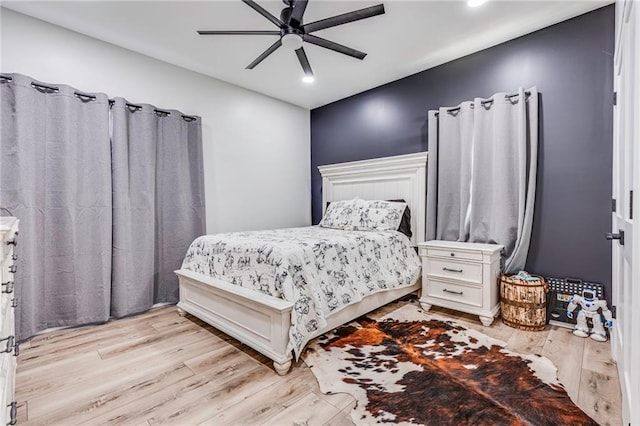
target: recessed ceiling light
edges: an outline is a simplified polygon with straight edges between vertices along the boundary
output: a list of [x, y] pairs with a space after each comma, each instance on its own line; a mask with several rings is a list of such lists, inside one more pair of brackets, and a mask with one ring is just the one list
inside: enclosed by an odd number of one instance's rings
[[468, 4], [469, 7], [477, 7], [485, 3], [486, 3], [487, 0], [468, 0], [467, 4]]
[[305, 75], [302, 79], [303, 82], [309, 84], [309, 83], [313, 83], [315, 80], [314, 76], [310, 75]]

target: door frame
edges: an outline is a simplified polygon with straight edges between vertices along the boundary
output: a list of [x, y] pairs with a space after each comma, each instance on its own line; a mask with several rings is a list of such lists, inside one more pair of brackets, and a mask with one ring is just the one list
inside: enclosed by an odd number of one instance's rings
[[[634, 225], [634, 219], [624, 220], [624, 213], [621, 220], [617, 213], [612, 213], [612, 231], [617, 233], [619, 228], [626, 228], [625, 245], [631, 248], [630, 271], [630, 288], [625, 289], [621, 281], [620, 256], [624, 256], [624, 251], [615, 241], [612, 251], [612, 274], [613, 304], [626, 307], [616, 320], [617, 324], [612, 331], [612, 354], [617, 363], [622, 395], [623, 423], [631, 425], [640, 424], [640, 365], [637, 361], [640, 356], [640, 223]], [[633, 172], [630, 183], [636, 194], [640, 189], [640, 121], [637, 117], [640, 112], [640, 54], [635, 54], [634, 62], [631, 67], [631, 73], [627, 77], [633, 93], [619, 93], [629, 88], [621, 86], [618, 74], [622, 61], [630, 59], [622, 57], [623, 31], [624, 25], [632, 20], [635, 27], [635, 33], [632, 39], [625, 40], [637, 49], [640, 48], [640, 6], [636, 0], [616, 0], [616, 17], [614, 71], [614, 91], [632, 101], [631, 116], [619, 107], [625, 107], [625, 102], [620, 102], [614, 109], [613, 180], [612, 194], [616, 198], [618, 194], [618, 168], [626, 165], [620, 164], [618, 152], [620, 145], [619, 136], [625, 125], [625, 118], [632, 120], [630, 143], [634, 146], [631, 161]], [[633, 197], [632, 206], [635, 218], [640, 217], [640, 195]], [[629, 199], [623, 201], [620, 208], [628, 208]]]

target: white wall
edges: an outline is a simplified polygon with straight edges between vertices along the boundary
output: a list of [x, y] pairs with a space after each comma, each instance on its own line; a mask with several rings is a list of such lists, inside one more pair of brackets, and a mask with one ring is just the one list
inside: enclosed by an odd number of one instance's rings
[[149, 103], [161, 108], [177, 109], [186, 114], [199, 115], [202, 119], [205, 184], [208, 233], [307, 225], [311, 223], [310, 202], [310, 119], [308, 110], [154, 59], [6, 9], [1, 8], [1, 54], [0, 71], [4, 73], [22, 73], [44, 82], [71, 85], [82, 91], [103, 92], [112, 97], [121, 96], [134, 103]]

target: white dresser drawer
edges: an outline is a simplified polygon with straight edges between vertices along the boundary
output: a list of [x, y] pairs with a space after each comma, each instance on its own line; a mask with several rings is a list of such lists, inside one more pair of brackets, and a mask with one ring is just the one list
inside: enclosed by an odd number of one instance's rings
[[16, 401], [14, 400], [15, 390], [15, 382], [16, 360], [13, 354], [0, 354], [0, 383], [2, 387], [0, 387], [0, 402], [3, 406], [0, 406], [0, 421], [2, 425], [10, 424], [12, 418], [11, 414], [12, 408], [12, 403]]
[[454, 279], [472, 283], [481, 284], [482, 282], [483, 265], [481, 263], [461, 262], [448, 259], [429, 257], [426, 261], [425, 269], [430, 277], [441, 277]]
[[459, 283], [455, 283], [431, 279], [428, 279], [427, 294], [428, 296], [451, 301], [471, 306], [482, 307], [482, 301], [483, 291], [481, 286], [467, 285]]
[[8, 354], [0, 354], [0, 404], [3, 404], [0, 407], [0, 424], [5, 425], [9, 424], [10, 420], [10, 407], [6, 406], [12, 402], [11, 401], [7, 402], [11, 394], [7, 392], [11, 389], [7, 389], [10, 384], [10, 377], [12, 368]]
[[2, 240], [2, 244], [0, 250], [0, 254], [1, 252], [3, 258], [8, 258], [10, 253], [17, 243], [17, 235], [18, 233], [15, 227], [3, 234]]
[[483, 253], [476, 251], [468, 251], [455, 249], [441, 248], [433, 248], [429, 247], [427, 250], [427, 256], [431, 257], [435, 257], [451, 259], [455, 259], [476, 261], [481, 262], [483, 259]]
[[[15, 336], [15, 320], [14, 309], [11, 304], [13, 298], [13, 294], [2, 294], [0, 298], [0, 304], [2, 307], [2, 326], [0, 330], [0, 339], [6, 338], [10, 336]], [[0, 352], [6, 348], [5, 341], [0, 342]]]
[[11, 259], [12, 253], [12, 247], [5, 244], [0, 245], [0, 260], [4, 266], [8, 266], [12, 264], [13, 262], [12, 257]]
[[17, 242], [18, 228], [19, 221], [15, 218], [9, 217], [0, 217], [0, 276], [2, 284], [0, 298], [0, 339], [5, 339], [0, 342], [0, 426], [10, 423], [12, 419], [11, 412], [15, 412], [15, 375], [16, 367], [15, 346], [15, 325], [14, 308], [11, 303], [15, 295], [13, 284], [8, 285], [15, 280], [15, 247]]

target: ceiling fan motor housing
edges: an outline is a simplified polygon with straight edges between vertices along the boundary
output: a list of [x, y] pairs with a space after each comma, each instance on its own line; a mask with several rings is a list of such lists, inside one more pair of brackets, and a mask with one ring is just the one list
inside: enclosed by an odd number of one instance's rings
[[282, 0], [286, 6], [281, 12], [279, 19], [267, 11], [253, 0], [242, 0], [242, 1], [279, 28], [273, 31], [261, 30], [254, 31], [242, 30], [225, 30], [197, 31], [202, 35], [272, 35], [281, 37], [245, 68], [253, 69], [281, 46], [295, 51], [306, 77], [311, 77], [313, 73], [307, 57], [302, 44], [306, 42], [361, 60], [365, 58], [366, 53], [311, 34], [316, 31], [337, 26], [383, 14], [385, 13], [383, 4], [376, 5], [312, 22], [303, 25], [303, 17], [309, 0]]
[[292, 7], [287, 7], [283, 9], [282, 10], [280, 14], [280, 20], [285, 23], [287, 23], [290, 21], [290, 17], [292, 12]]

